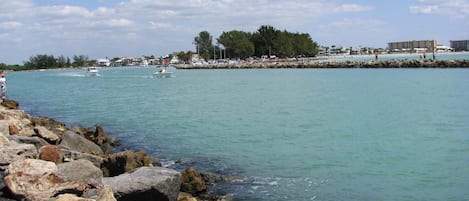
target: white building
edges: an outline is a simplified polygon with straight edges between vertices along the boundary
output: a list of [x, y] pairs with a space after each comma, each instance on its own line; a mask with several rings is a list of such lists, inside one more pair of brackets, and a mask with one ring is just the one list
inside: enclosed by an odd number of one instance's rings
[[96, 61], [96, 65], [104, 67], [109, 67], [111, 64], [110, 60], [106, 58], [107, 59], [99, 59]]

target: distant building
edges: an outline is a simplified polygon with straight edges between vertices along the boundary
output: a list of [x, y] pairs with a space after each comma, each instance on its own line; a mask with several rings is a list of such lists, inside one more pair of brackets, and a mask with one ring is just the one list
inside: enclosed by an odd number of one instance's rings
[[100, 66], [109, 67], [111, 65], [111, 61], [110, 60], [106, 58], [107, 59], [98, 59], [96, 62], [97, 65]]
[[388, 47], [390, 51], [397, 52], [432, 52], [437, 45], [437, 41], [435, 40], [413, 40], [413, 41], [393, 42], [388, 43]]
[[435, 51], [436, 52], [440, 52], [438, 53], [445, 52], [453, 52], [454, 50], [455, 49], [447, 46], [441, 45], [437, 45]]
[[456, 51], [469, 51], [469, 40], [451, 40], [450, 43], [450, 47], [454, 49]]

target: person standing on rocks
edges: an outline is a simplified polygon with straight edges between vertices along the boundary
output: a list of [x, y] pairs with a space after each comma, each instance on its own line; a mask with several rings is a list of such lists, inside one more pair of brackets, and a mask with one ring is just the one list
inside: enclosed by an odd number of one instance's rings
[[6, 83], [5, 72], [3, 71], [1, 72], [0, 83], [2, 95], [2, 101], [4, 101], [6, 97], [6, 92], [7, 88]]

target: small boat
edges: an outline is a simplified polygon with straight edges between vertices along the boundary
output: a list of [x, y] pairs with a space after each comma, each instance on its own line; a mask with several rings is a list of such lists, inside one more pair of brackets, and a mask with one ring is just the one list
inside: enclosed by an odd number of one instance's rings
[[164, 68], [162, 68], [158, 71], [153, 74], [156, 77], [171, 77], [172, 73], [173, 72], [169, 72], [166, 68], [165, 66]]
[[170, 77], [172, 76], [172, 72], [169, 72], [167, 69], [168, 65], [169, 67], [169, 62], [168, 64], [167, 60], [164, 60], [163, 65], [163, 67], [158, 71], [153, 74], [156, 77]]
[[97, 67], [88, 67], [87, 70], [87, 74], [90, 75], [95, 75], [93, 76], [98, 75], [99, 71], [98, 71]]

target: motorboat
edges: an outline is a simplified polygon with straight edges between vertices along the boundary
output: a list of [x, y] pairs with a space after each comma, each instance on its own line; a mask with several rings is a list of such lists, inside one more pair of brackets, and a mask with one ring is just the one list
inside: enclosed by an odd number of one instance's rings
[[87, 73], [88, 75], [92, 75], [94, 76], [98, 75], [99, 72], [97, 67], [88, 67], [87, 69]]
[[171, 76], [173, 72], [169, 72], [166, 68], [165, 66], [164, 68], [162, 68], [158, 71], [153, 74], [156, 77], [171, 77]]

